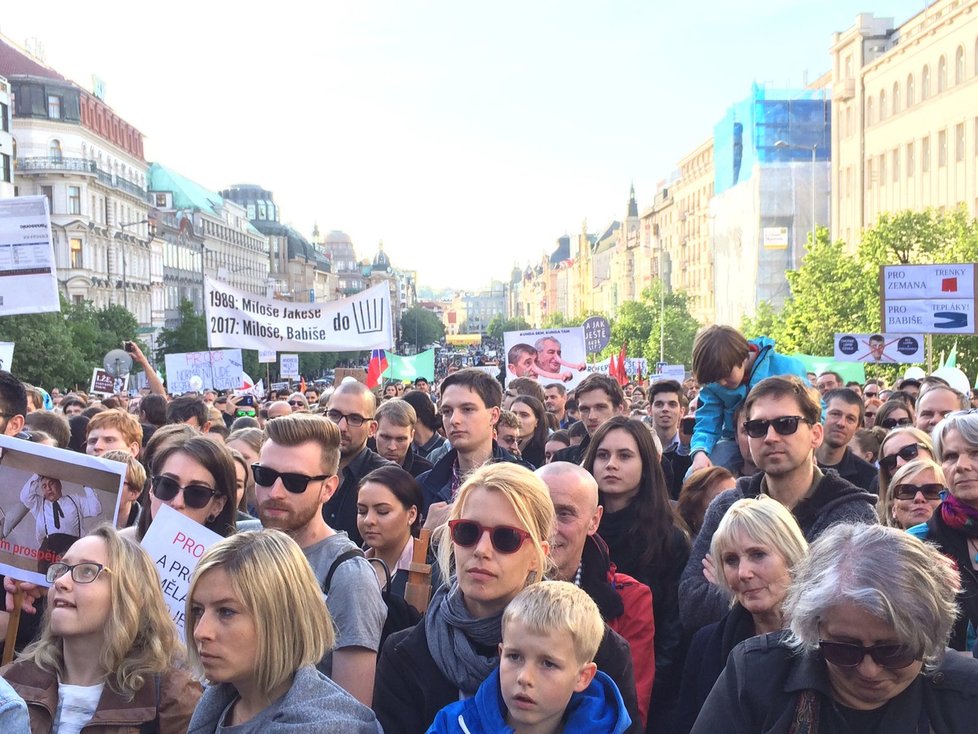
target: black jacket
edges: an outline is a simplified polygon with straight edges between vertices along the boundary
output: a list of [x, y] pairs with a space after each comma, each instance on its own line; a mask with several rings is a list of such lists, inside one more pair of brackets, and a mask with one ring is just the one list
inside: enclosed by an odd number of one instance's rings
[[[702, 527], [694, 542], [679, 587], [679, 606], [683, 625], [690, 634], [706, 625], [719, 620], [729, 608], [729, 595], [717, 586], [708, 583], [703, 575], [702, 561], [708, 553], [713, 536], [724, 514], [733, 503], [745, 497], [758, 497], [765, 474], [760, 472], [752, 476], [739, 478], [735, 488], [724, 492], [717, 496], [707, 509]], [[796, 506], [792, 512], [806, 539], [811, 542], [832, 525], [842, 522], [877, 524], [876, 497], [841, 478], [833, 471], [827, 470], [815, 490], [813, 495]]]
[[[426, 514], [431, 504], [435, 502], [450, 502], [452, 498], [452, 473], [458, 454], [457, 449], [452, 449], [436, 463], [431, 470], [417, 477], [417, 481], [421, 486], [424, 497], [424, 504], [423, 513]], [[492, 443], [492, 454], [487, 463], [506, 462], [516, 463], [531, 470], [533, 467], [501, 448], [494, 439]]]
[[366, 447], [341, 471], [341, 482], [335, 493], [323, 506], [323, 514], [327, 524], [334, 530], [347, 532], [348, 536], [358, 547], [363, 545], [363, 540], [357, 528], [357, 498], [360, 481], [374, 469], [394, 464]]
[[413, 445], [408, 451], [402, 464], [402, 468], [416, 478], [433, 468], [433, 464], [428, 461], [415, 451]]
[[[795, 653], [784, 644], [784, 632], [749, 638], [735, 648], [693, 727], [692, 734], [788, 734], [794, 724], [799, 694], [812, 690], [818, 703], [819, 734], [848, 734], [849, 730], [834, 707], [825, 664], [818, 655]], [[935, 671], [921, 675], [901, 694], [889, 702], [877, 731], [889, 734], [916, 734], [919, 730], [942, 734], [973, 734], [976, 730], [976, 713], [978, 709], [978, 662], [950, 652]], [[924, 723], [931, 728], [918, 728]]]
[[579, 465], [582, 463], [584, 457], [590, 442], [590, 434], [584, 437], [581, 443], [576, 446], [570, 446], [556, 452], [553, 457], [552, 462], [563, 461]]
[[954, 561], [959, 571], [962, 586], [962, 590], [958, 597], [959, 615], [952, 630], [949, 646], [955, 650], [966, 651], [969, 625], [978, 630], [978, 574], [972, 566], [969, 546], [965, 535], [949, 527], [943, 518], [939, 507], [926, 525], [926, 531], [921, 538], [937, 545], [939, 550]]
[[874, 487], [874, 477], [876, 481], [876, 486], [878, 494], [878, 469], [870, 463], [855, 455], [850, 448], [846, 447], [842, 460], [835, 466], [826, 466], [821, 463], [817, 464], [822, 470], [833, 469], [842, 478], [856, 486], [873, 493]]
[[[441, 708], [459, 700], [459, 691], [442, 673], [429, 652], [424, 619], [415, 626], [391, 635], [384, 644], [377, 666], [373, 699], [375, 713], [386, 734], [424, 734]], [[637, 706], [630, 653], [627, 642], [608, 627], [595, 659], [598, 669], [609, 675], [618, 687], [633, 723], [627, 731], [632, 734], [643, 732]]]

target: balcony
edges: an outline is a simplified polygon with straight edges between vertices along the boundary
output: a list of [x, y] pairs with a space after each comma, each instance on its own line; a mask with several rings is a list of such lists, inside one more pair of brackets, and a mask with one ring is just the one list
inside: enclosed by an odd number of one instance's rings
[[65, 172], [95, 174], [100, 173], [95, 161], [81, 158], [49, 157], [29, 157], [27, 158], [16, 158], [15, 163], [15, 169], [19, 172]]

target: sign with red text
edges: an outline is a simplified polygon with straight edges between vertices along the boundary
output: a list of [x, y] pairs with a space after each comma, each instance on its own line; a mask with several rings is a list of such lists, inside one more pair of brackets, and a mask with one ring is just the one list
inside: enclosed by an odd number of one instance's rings
[[881, 312], [882, 332], [895, 334], [978, 334], [978, 319], [976, 319], [975, 294], [978, 289], [978, 271], [973, 263], [959, 264], [898, 265], [882, 266], [880, 272]]
[[156, 565], [165, 602], [182, 640], [184, 635], [186, 600], [192, 575], [204, 551], [223, 538], [211, 530], [164, 504], [160, 506], [141, 543]]

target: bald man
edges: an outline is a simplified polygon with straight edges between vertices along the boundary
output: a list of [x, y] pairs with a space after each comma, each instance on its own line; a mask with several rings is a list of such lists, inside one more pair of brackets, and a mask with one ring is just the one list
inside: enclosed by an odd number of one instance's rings
[[551, 548], [551, 557], [557, 567], [555, 578], [577, 584], [593, 598], [608, 625], [628, 641], [631, 650], [639, 711], [644, 724], [647, 718], [655, 671], [655, 662], [657, 650], [651, 589], [630, 576], [620, 573], [610, 574], [610, 560], [607, 545], [596, 533], [604, 510], [599, 504], [597, 483], [591, 474], [578, 465], [567, 462], [553, 462], [542, 467], [535, 472], [548, 487], [555, 507], [556, 519], [555, 535]]
[[275, 418], [290, 415], [293, 413], [292, 408], [287, 401], [275, 401], [270, 403], [267, 409], [267, 419], [271, 420]]

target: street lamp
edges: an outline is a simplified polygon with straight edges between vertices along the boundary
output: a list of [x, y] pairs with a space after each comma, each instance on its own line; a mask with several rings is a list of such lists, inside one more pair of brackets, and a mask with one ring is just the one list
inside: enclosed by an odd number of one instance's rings
[[[128, 312], [127, 285], [126, 260], [126, 248], [123, 242], [122, 249], [122, 278], [124, 303], [124, 307]], [[149, 223], [148, 219], [138, 221], [120, 224], [116, 226], [119, 230], [123, 230], [128, 227]], [[116, 237], [119, 237], [118, 232]]]
[[775, 148], [780, 149], [811, 150], [812, 176], [812, 196], [811, 219], [811, 246], [815, 246], [816, 238], [816, 160], [817, 143], [809, 146], [793, 144], [783, 140], [779, 140], [774, 143]]

